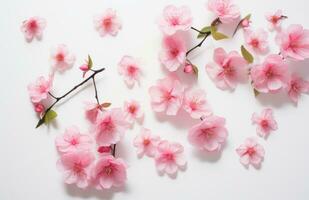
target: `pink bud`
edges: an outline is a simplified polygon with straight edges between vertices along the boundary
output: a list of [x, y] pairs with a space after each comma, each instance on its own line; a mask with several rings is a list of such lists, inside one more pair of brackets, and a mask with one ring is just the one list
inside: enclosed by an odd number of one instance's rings
[[103, 154], [104, 153], [110, 153], [111, 151], [111, 147], [109, 146], [100, 146], [100, 148], [99, 146], [97, 150], [98, 152]]
[[251, 22], [247, 19], [243, 19], [241, 23], [242, 27], [246, 27], [244, 28], [249, 27], [250, 23]]
[[194, 72], [193, 67], [191, 64], [187, 63], [186, 64], [184, 68], [184, 73], [186, 73], [190, 74]]
[[79, 67], [79, 69], [85, 72], [89, 70], [89, 68], [87, 64], [83, 64], [83, 65]]
[[44, 105], [40, 103], [38, 103], [34, 105], [35, 109], [35, 112], [40, 113], [42, 113], [45, 109]]

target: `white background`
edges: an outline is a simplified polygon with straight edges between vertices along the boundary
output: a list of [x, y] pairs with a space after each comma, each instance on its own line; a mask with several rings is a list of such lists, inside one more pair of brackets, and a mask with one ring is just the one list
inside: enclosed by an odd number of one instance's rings
[[[243, 37], [240, 30], [232, 41], [215, 42], [208, 37], [205, 45], [191, 56], [192, 61], [200, 68], [200, 74], [197, 83], [187, 78], [187, 82], [198, 85], [207, 91], [208, 99], [215, 113], [226, 118], [229, 135], [227, 143], [221, 155], [197, 152], [187, 142], [187, 130], [197, 121], [192, 121], [187, 115], [182, 113], [177, 117], [166, 117], [151, 110], [148, 89], [157, 79], [165, 76], [166, 72], [158, 63], [161, 34], [155, 22], [165, 5], [172, 4], [190, 6], [194, 17], [194, 26], [200, 28], [212, 21], [213, 17], [205, 8], [205, 0], [185, 1], [166, 1], [116, 0], [112, 1], [94, 0], [83, 1], [69, 0], [44, 1], [40, 0], [1, 0], [0, 13], [0, 53], [1, 70], [0, 87], [1, 95], [0, 106], [1, 110], [0, 133], [0, 200], [19, 200], [42, 199], [46, 200], [97, 199], [155, 200], [160, 199], [233, 199], [244, 200], [273, 199], [288, 200], [292, 199], [303, 200], [309, 199], [309, 136], [308, 132], [309, 102], [308, 96], [303, 96], [297, 108], [283, 95], [263, 95], [255, 99], [249, 84], [241, 85], [232, 93], [218, 90], [207, 76], [204, 67], [206, 63], [212, 60], [213, 48], [223, 46], [228, 50], [239, 50]], [[88, 127], [83, 114], [83, 100], [94, 100], [93, 88], [90, 84], [55, 108], [59, 115], [56, 123], [48, 127], [34, 128], [37, 121], [26, 90], [26, 85], [40, 75], [46, 75], [50, 72], [49, 58], [50, 48], [63, 42], [75, 53], [77, 60], [73, 68], [63, 74], [57, 74], [55, 78], [55, 95], [61, 95], [81, 80], [81, 72], [77, 69], [89, 53], [97, 66], [106, 66], [107, 70], [98, 76], [98, 89], [100, 100], [112, 102], [113, 106], [122, 106], [123, 101], [133, 98], [140, 101], [145, 111], [144, 126], [165, 139], [179, 142], [184, 145], [188, 164], [187, 171], [179, 172], [176, 179], [158, 175], [152, 159], [147, 158], [137, 159], [132, 140], [138, 134], [140, 127], [139, 123], [126, 134], [125, 138], [118, 146], [117, 154], [129, 163], [128, 180], [125, 187], [110, 191], [83, 190], [63, 184], [61, 174], [56, 170], [57, 153], [54, 146], [54, 138], [63, 132], [66, 127], [75, 124], [79, 126], [81, 130], [86, 131]], [[266, 140], [259, 138], [259, 142], [265, 147], [266, 153], [261, 169], [245, 168], [239, 163], [235, 148], [250, 136], [256, 136], [255, 127], [251, 125], [250, 119], [253, 112], [259, 112], [266, 107], [273, 108], [280, 128]], [[243, 15], [252, 13], [253, 27], [266, 27], [265, 12], [281, 8], [289, 18], [283, 24], [300, 23], [309, 29], [309, 23], [307, 14], [308, 0], [261, 0], [257, 1], [237, 0]], [[117, 71], [117, 64], [121, 57], [126, 54], [140, 58], [143, 62], [144, 75], [141, 81], [141, 86], [128, 90]], [[117, 37], [100, 37], [93, 27], [92, 17], [109, 7], [115, 8], [123, 21], [123, 28]], [[23, 20], [34, 15], [42, 16], [48, 20], [43, 40], [26, 43], [19, 28]], [[304, 77], [309, 78], [309, 60], [297, 63], [291, 63], [292, 67]], [[197, 42], [192, 31], [192, 46]], [[271, 50], [278, 54], [278, 48], [273, 45]], [[270, 34], [272, 42], [275, 34]]]

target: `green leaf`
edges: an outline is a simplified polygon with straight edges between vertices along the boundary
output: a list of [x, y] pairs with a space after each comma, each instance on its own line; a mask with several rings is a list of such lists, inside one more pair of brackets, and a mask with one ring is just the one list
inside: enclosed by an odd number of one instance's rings
[[193, 70], [196, 76], [197, 75], [198, 75], [199, 70], [198, 69], [196, 65], [192, 65]]
[[245, 19], [250, 20], [251, 16], [251, 14], [249, 14], [242, 19], [243, 20]]
[[102, 103], [101, 106], [102, 108], [106, 108], [112, 105], [110, 104], [112, 103], [106, 102], [104, 103]]
[[91, 58], [89, 54], [88, 56], [88, 65], [89, 69], [91, 69], [93, 65], [92, 59]]
[[260, 93], [261, 92], [257, 91], [255, 88], [253, 89], [255, 97], [257, 97]]
[[203, 28], [199, 31], [201, 32], [205, 32], [203, 33], [199, 33], [197, 37], [198, 38], [203, 38], [207, 33], [211, 32], [211, 27], [209, 26], [207, 26]]
[[212, 36], [215, 40], [219, 40], [226, 39], [229, 37], [227, 36], [222, 33], [218, 32], [216, 26], [211, 26], [211, 32]]
[[253, 63], [254, 59], [251, 53], [242, 45], [241, 47], [241, 51], [242, 55], [248, 63]]
[[44, 123], [47, 124], [49, 123], [57, 117], [57, 113], [55, 111], [51, 110], [50, 110], [45, 114], [44, 119]]

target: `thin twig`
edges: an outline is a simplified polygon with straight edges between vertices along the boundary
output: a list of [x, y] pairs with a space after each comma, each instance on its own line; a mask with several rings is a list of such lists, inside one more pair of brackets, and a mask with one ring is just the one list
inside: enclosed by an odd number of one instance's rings
[[202, 46], [202, 45], [206, 39], [211, 33], [209, 32], [207, 32], [204, 37], [200, 42], [201, 43], [199, 43], [195, 46], [191, 48], [191, 49], [186, 52], [186, 56], [188, 56], [191, 52], [197, 48]]
[[95, 92], [95, 98], [97, 102], [98, 105], [100, 105], [100, 103], [98, 97], [97, 87], [96, 86], [95, 77], [93, 76], [92, 78]]

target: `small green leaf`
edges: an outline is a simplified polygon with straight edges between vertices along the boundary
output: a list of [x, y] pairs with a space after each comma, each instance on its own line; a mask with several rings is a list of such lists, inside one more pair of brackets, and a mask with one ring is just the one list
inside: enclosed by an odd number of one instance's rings
[[89, 54], [88, 57], [88, 68], [91, 69], [93, 65], [92, 59], [91, 58]]
[[199, 70], [198, 69], [196, 65], [192, 65], [193, 70], [196, 76], [197, 75], [198, 75]]
[[254, 59], [251, 53], [242, 45], [241, 47], [241, 51], [242, 55], [248, 63], [253, 63]]
[[255, 88], [253, 89], [255, 97], [257, 97], [260, 93], [261, 92], [257, 91]]
[[245, 19], [250, 20], [251, 16], [251, 14], [249, 14], [242, 19], [243, 20]]
[[101, 106], [102, 108], [106, 108], [112, 105], [110, 104], [112, 103], [106, 102], [104, 103], [102, 103]]
[[44, 123], [47, 124], [49, 123], [57, 117], [57, 113], [55, 111], [51, 110], [50, 110], [45, 114], [44, 119]]
[[227, 36], [222, 33], [218, 32], [216, 26], [211, 26], [211, 32], [212, 36], [215, 40], [219, 40], [226, 39], [229, 37]]
[[209, 26], [207, 26], [203, 28], [199, 31], [204, 33], [199, 33], [197, 37], [198, 38], [203, 38], [207, 33], [211, 32], [211, 27]]

